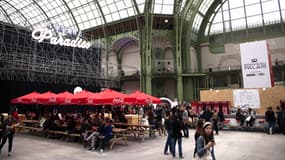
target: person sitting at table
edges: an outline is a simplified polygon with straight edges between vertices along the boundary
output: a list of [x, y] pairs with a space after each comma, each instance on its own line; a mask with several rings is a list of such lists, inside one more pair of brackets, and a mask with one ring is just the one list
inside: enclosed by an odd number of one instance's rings
[[245, 117], [242, 112], [241, 108], [238, 108], [236, 114], [235, 119], [236, 117], [236, 120], [240, 122], [240, 126], [242, 127], [244, 125]]
[[46, 122], [47, 118], [47, 114], [45, 113], [40, 119], [40, 127], [44, 128], [44, 123]]
[[83, 121], [83, 122], [80, 127], [80, 134], [83, 140], [83, 146], [86, 147], [88, 143], [87, 138], [88, 138], [88, 134], [91, 128], [91, 127], [89, 123], [89, 119], [87, 118], [86, 117]]
[[253, 111], [253, 109], [249, 107], [248, 110], [248, 115], [246, 119], [245, 119], [247, 127], [253, 127], [254, 122], [256, 117], [256, 113], [254, 109]]
[[103, 119], [100, 127], [99, 130], [99, 135], [96, 142], [95, 147], [95, 149], [99, 148], [100, 152], [103, 152], [104, 151], [104, 147], [107, 141], [108, 142], [112, 137], [113, 139], [112, 125], [111, 120], [108, 118], [107, 117], [104, 121]]
[[128, 123], [127, 117], [126, 119], [124, 112], [123, 114], [122, 112], [119, 116], [119, 122], [122, 123]]
[[100, 120], [99, 114], [95, 114], [93, 118], [91, 120], [90, 125], [92, 129], [92, 133], [88, 136], [86, 140], [87, 140], [87, 142], [91, 141], [90, 148], [89, 146], [88, 150], [93, 150], [94, 152], [95, 148], [95, 141], [98, 141], [99, 131], [103, 126], [103, 123], [101, 122], [105, 121], [105, 118], [101, 119]]
[[68, 117], [67, 121], [67, 125], [66, 130], [68, 134], [71, 134], [75, 132], [76, 124], [76, 123], [73, 117], [71, 116], [69, 117]]
[[15, 107], [13, 110], [12, 117], [16, 120], [18, 121], [19, 119], [18, 112], [18, 108]]
[[53, 122], [52, 120], [51, 130], [56, 131], [63, 131], [63, 128], [62, 130], [60, 119], [59, 121], [58, 117], [54, 117]]
[[31, 121], [32, 120], [36, 120], [37, 118], [37, 116], [35, 112], [29, 112], [30, 116]]

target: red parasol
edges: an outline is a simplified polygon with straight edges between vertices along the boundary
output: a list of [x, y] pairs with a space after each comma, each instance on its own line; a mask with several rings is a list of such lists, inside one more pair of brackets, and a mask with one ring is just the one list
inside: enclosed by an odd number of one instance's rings
[[28, 104], [33, 104], [37, 103], [37, 101], [36, 97], [40, 95], [40, 93], [33, 91], [35, 92], [32, 92], [28, 94], [15, 98], [11, 100], [11, 103]]
[[73, 95], [73, 94], [67, 91], [64, 92], [56, 94], [55, 99], [56, 97], [56, 103], [59, 104], [64, 104], [66, 98], [74, 96]]
[[100, 97], [98, 97], [98, 93], [89, 92], [88, 97], [86, 97], [86, 98], [82, 100], [81, 104], [86, 105], [97, 105], [99, 104], [94, 102]]
[[93, 103], [97, 104], [108, 105], [113, 105], [128, 104], [132, 104], [136, 103], [136, 98], [119, 92], [111, 89], [105, 89], [105, 90], [97, 94], [97, 99], [96, 96], [93, 100]]
[[79, 104], [81, 104], [83, 100], [90, 96], [91, 93], [93, 93], [85, 90], [82, 91], [75, 94], [67, 95], [66, 96], [64, 99], [64, 101], [61, 101], [60, 104], [63, 105]]
[[56, 94], [52, 92], [49, 91], [41, 94], [39, 94], [39, 95], [34, 98], [36, 98], [36, 102], [40, 104], [55, 104], [56, 102]]
[[152, 103], [153, 104], [157, 104], [161, 103], [161, 100], [158, 98], [147, 94], [139, 91], [136, 91], [130, 94], [129, 95], [133, 97], [136, 97], [137, 101], [137, 104], [141, 104], [143, 105]]

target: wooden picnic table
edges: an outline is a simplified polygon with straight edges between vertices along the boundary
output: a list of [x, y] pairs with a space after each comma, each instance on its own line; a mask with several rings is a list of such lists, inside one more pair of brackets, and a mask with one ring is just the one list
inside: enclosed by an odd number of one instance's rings
[[40, 124], [40, 121], [38, 120], [22, 120], [23, 123], [32, 124]]
[[110, 143], [110, 149], [112, 149], [114, 144], [119, 141], [124, 141], [125, 144], [128, 145], [127, 134], [128, 129], [127, 131], [127, 129], [119, 128], [113, 128], [112, 131], [114, 136], [110, 141], [111, 145]]
[[22, 124], [17, 127], [18, 128], [17, 133], [20, 133], [22, 129], [29, 130], [29, 133], [40, 132], [44, 131], [43, 130], [43, 129], [40, 125], [40, 121], [38, 120], [22, 120]]
[[127, 135], [134, 135], [134, 136], [139, 138], [140, 136], [142, 139], [143, 142], [144, 140], [144, 138], [146, 134], [148, 134], [153, 135], [154, 133], [154, 125], [138, 124], [121, 123], [115, 123], [113, 124], [117, 127], [116, 128], [124, 127], [128, 127], [127, 133], [129, 134]]

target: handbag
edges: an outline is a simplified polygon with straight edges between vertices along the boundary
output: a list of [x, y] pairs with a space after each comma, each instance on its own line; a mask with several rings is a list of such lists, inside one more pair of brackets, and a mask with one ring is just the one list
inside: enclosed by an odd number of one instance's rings
[[207, 151], [202, 157], [198, 156], [198, 155], [196, 152], [194, 159], [195, 160], [213, 160], [211, 152], [208, 150]]

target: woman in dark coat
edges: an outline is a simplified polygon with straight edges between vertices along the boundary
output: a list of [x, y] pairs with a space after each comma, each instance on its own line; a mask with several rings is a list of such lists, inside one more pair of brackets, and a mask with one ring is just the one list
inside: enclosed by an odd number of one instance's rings
[[178, 148], [179, 154], [179, 158], [183, 158], [182, 147], [182, 138], [183, 124], [182, 117], [180, 117], [174, 116], [173, 121], [173, 127], [172, 142], [172, 146], [171, 150], [172, 152], [173, 158], [177, 155], [175, 155], [176, 153], [175, 152], [176, 142], [178, 142]]

